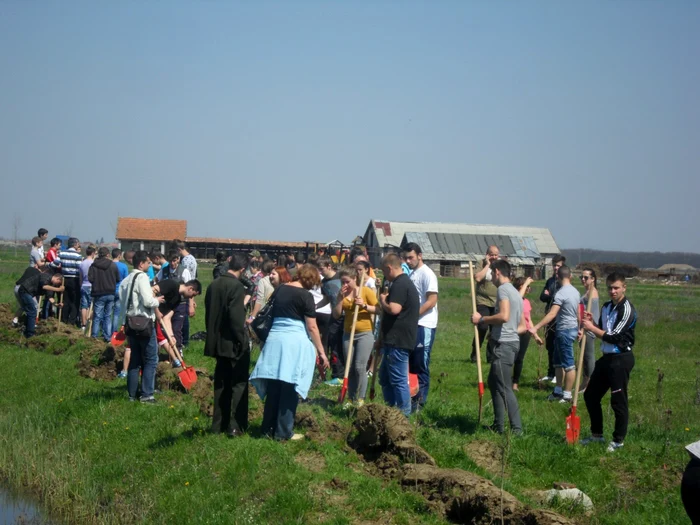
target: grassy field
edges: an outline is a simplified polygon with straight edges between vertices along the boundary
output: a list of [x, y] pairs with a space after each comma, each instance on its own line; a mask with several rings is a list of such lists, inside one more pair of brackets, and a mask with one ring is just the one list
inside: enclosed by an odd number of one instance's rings
[[[282, 444], [257, 437], [262, 413], [259, 399], [251, 400], [251, 434], [236, 440], [206, 434], [210, 422], [190, 397], [166, 391], [154, 407], [128, 403], [124, 381], [99, 382], [80, 377], [75, 366], [82, 347], [80, 341], [60, 355], [25, 349], [4, 342], [0, 347], [0, 370], [4, 371], [0, 410], [0, 474], [8, 487], [34, 494], [53, 516], [68, 523], [444, 523], [420, 495], [372, 474], [357, 454], [344, 445], [342, 430], [349, 430], [352, 418], [333, 403], [338, 391], [324, 386], [312, 390], [310, 402], [300, 405], [300, 412], [310, 413], [320, 424], [314, 440]], [[639, 312], [635, 366], [630, 384], [630, 430], [624, 449], [611, 456], [601, 447], [570, 447], [563, 442], [567, 407], [545, 402], [546, 392], [535, 387], [538, 347], [530, 346], [518, 396], [526, 436], [509, 441], [477, 426], [476, 367], [466, 361], [473, 331], [467, 324], [469, 298], [466, 281], [440, 279], [440, 320], [431, 369], [433, 380], [428, 406], [419, 419], [412, 420], [419, 443], [436, 459], [439, 466], [474, 471], [490, 479], [525, 502], [538, 506], [536, 493], [559, 481], [574, 483], [591, 497], [596, 507], [594, 515], [584, 517], [579, 509], [560, 505], [555, 509], [581, 523], [612, 524], [634, 523], [667, 524], [688, 523], [679, 498], [680, 476], [687, 460], [683, 445], [698, 439], [700, 432], [700, 359], [694, 339], [700, 316], [700, 288], [631, 284], [627, 292]], [[22, 262], [0, 261], [0, 302], [12, 302], [12, 285], [26, 265]], [[194, 365], [213, 369], [213, 361], [202, 356], [202, 342], [193, 342], [186, 356]], [[605, 398], [606, 437], [610, 438], [613, 417]], [[202, 308], [192, 326], [193, 333], [204, 328]], [[536, 321], [542, 314], [540, 303], [531, 297]], [[3, 325], [0, 334], [6, 340], [16, 335]], [[581, 407], [582, 428], [588, 428], [587, 412]], [[200, 278], [208, 282], [211, 270], [202, 267]], [[483, 420], [489, 423], [493, 413], [486, 407]]]

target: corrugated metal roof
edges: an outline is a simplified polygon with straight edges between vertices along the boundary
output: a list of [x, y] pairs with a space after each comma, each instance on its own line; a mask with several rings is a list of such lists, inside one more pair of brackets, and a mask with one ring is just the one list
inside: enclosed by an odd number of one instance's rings
[[[399, 222], [376, 220], [372, 220], [369, 226], [373, 231], [381, 248], [388, 244], [396, 246], [400, 245], [406, 232], [419, 233], [475, 235], [479, 248], [478, 252], [483, 254], [487, 250], [489, 237], [502, 236], [509, 237], [511, 246], [513, 242], [512, 237], [519, 238], [531, 237], [535, 247], [540, 256], [556, 254], [561, 252], [548, 228], [469, 224], [425, 222]], [[473, 246], [468, 245], [468, 253], [473, 252]], [[431, 239], [432, 246], [437, 252], [437, 248]], [[442, 246], [442, 239], [438, 244]], [[498, 245], [498, 242], [492, 243]]]
[[400, 244], [414, 242], [420, 245], [426, 261], [480, 261], [490, 245], [498, 245], [502, 256], [506, 257], [511, 263], [520, 266], [535, 266], [535, 257], [540, 260], [541, 256], [537, 250], [534, 238], [525, 236], [513, 237], [494, 235], [483, 235], [422, 232], [406, 232]]

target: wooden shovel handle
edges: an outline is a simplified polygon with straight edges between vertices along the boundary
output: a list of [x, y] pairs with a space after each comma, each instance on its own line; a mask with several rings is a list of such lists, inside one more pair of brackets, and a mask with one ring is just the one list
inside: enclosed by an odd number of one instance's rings
[[[575, 414], [575, 408], [577, 407], [580, 385], [582, 374], [583, 366], [583, 362], [585, 354], [585, 348], [587, 335], [584, 329], [580, 345], [580, 350], [579, 357], [577, 365], [577, 371], [572, 406]], [[593, 298], [591, 293], [588, 299], [586, 313], [591, 312]]]
[[[352, 325], [349, 342], [348, 353], [346, 359], [344, 374], [344, 379], [347, 379], [349, 376], [349, 372], [352, 360], [354, 347], [354, 338], [356, 327], [357, 320], [359, 312], [359, 305], [355, 305], [354, 309]], [[358, 295], [362, 293], [362, 288], [365, 282], [365, 277], [363, 274], [358, 290]]]
[[[478, 326], [474, 325], [475, 346], [478, 380], [479, 384], [483, 384], [482, 369], [480, 353], [480, 344]], [[472, 313], [477, 313], [475, 289], [474, 271], [472, 262], [470, 260], [469, 264], [471, 291]], [[480, 391], [480, 396], [484, 395]]]

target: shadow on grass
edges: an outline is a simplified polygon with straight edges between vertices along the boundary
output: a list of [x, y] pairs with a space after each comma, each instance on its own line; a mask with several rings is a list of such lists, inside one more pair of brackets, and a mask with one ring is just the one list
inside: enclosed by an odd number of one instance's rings
[[[220, 439], [225, 440], [240, 439], [239, 437], [233, 438], [229, 436], [224, 432], [213, 432], [209, 429], [205, 430], [197, 427], [182, 431], [180, 434], [170, 434], [159, 439], [148, 446], [149, 450], [153, 450], [165, 448], [173, 446], [183, 442], [192, 442], [199, 438], [207, 436], [219, 436]], [[266, 436], [262, 434], [261, 425], [251, 425], [243, 435], [255, 439], [270, 439]]]
[[125, 383], [120, 384], [116, 384], [108, 386], [103, 386], [101, 390], [86, 393], [77, 398], [76, 401], [107, 401], [116, 399], [120, 399], [126, 401], [128, 400], [128, 395]]
[[473, 419], [465, 415], [453, 414], [448, 415], [434, 414], [430, 414], [428, 422], [438, 428], [451, 429], [464, 434], [474, 434], [480, 426], [475, 419]]

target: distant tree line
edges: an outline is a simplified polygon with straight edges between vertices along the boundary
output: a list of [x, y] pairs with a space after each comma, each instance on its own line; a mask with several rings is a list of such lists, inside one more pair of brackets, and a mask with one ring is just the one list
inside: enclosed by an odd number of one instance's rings
[[595, 263], [620, 263], [633, 265], [639, 268], [657, 268], [665, 264], [688, 264], [696, 268], [700, 268], [700, 254], [683, 252], [633, 252], [609, 251], [586, 249], [565, 249], [561, 252], [567, 257], [567, 263], [574, 267], [584, 262]]

